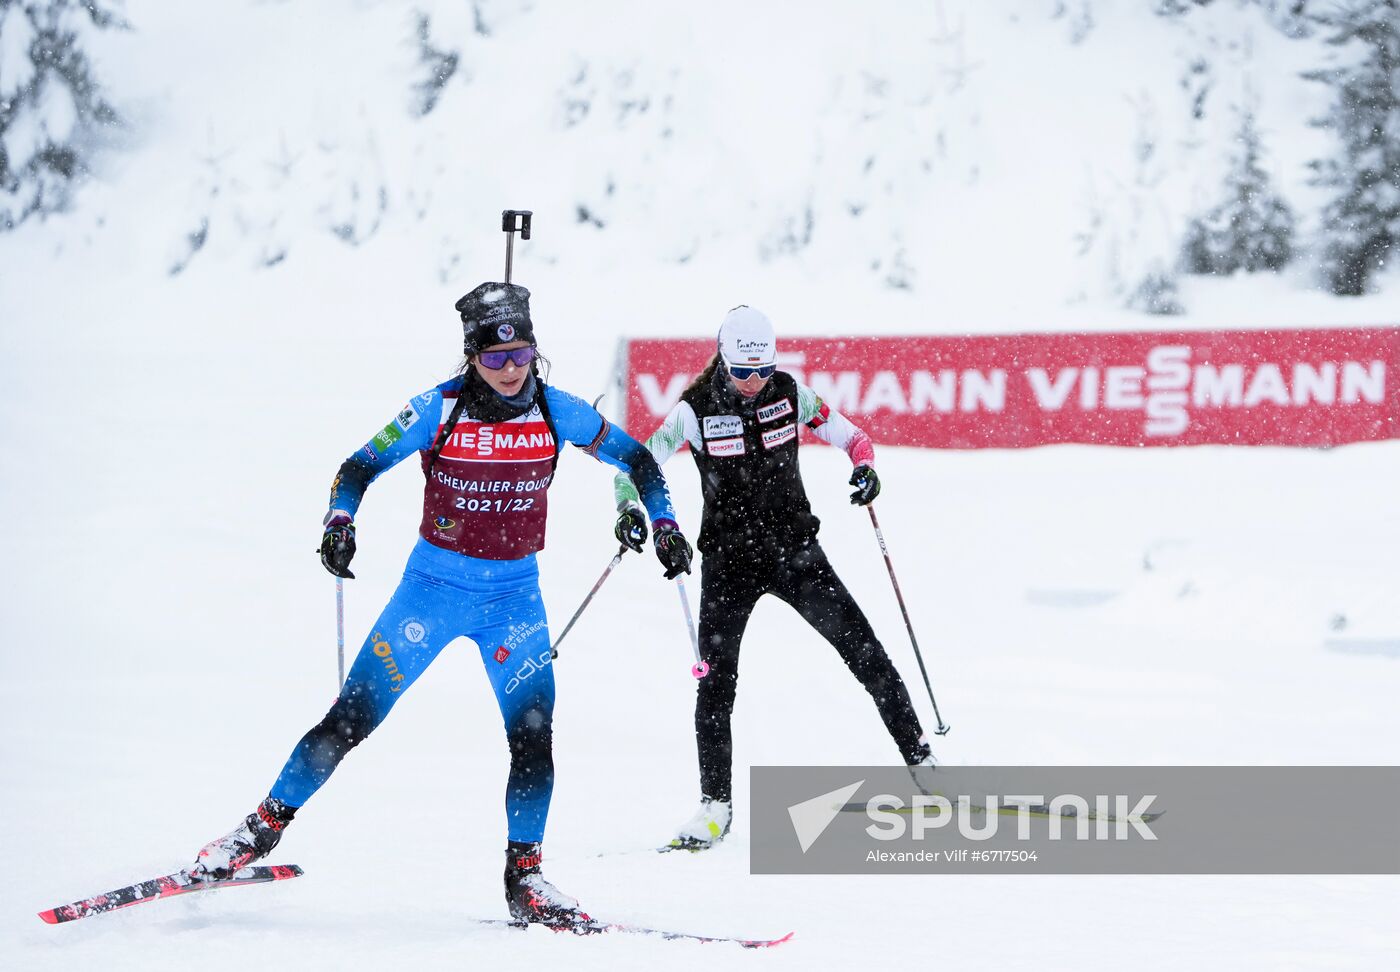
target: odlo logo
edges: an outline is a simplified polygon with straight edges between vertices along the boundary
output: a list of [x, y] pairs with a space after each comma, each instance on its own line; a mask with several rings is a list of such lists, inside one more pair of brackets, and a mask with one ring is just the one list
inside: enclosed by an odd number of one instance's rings
[[506, 683], [505, 694], [510, 695], [526, 680], [538, 671], [542, 670], [552, 662], [552, 653], [550, 648], [546, 646], [536, 659], [527, 657], [523, 664], [511, 678]]

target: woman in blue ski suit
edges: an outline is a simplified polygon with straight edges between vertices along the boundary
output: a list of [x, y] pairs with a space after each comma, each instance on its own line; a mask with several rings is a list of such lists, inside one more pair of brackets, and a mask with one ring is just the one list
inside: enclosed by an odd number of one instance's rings
[[332, 486], [321, 551], [322, 562], [331, 573], [347, 578], [355, 547], [353, 518], [371, 481], [416, 452], [425, 474], [425, 491], [420, 533], [399, 586], [368, 635], [331, 710], [298, 743], [266, 798], [238, 829], [201, 849], [192, 873], [207, 880], [221, 878], [269, 853], [294, 815], [325, 782], [348, 751], [365, 739], [445, 647], [459, 636], [475, 641], [502, 713], [512, 758], [505, 799], [508, 824], [506, 896], [513, 918], [555, 925], [581, 925], [589, 920], [574, 901], [540, 876], [540, 851], [553, 784], [551, 720], [554, 696], [550, 641], [539, 586], [535, 553], [544, 546], [548, 490], [563, 441], [630, 473], [654, 525], [656, 552], [670, 578], [690, 568], [691, 548], [677, 528], [664, 479], [650, 452], [581, 400], [543, 383], [525, 287], [485, 282], [456, 303], [464, 325], [466, 361], [460, 374], [414, 398], [360, 450], [344, 462]]

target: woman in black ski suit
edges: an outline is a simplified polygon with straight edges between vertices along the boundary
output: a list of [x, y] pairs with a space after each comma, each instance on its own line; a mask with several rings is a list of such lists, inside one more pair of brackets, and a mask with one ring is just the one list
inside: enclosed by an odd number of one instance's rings
[[[776, 337], [767, 316], [743, 304], [727, 313], [719, 332], [717, 353], [645, 445], [661, 465], [688, 442], [701, 476], [704, 510], [697, 547], [703, 555], [698, 643], [711, 672], [698, 685], [695, 718], [702, 805], [669, 846], [696, 851], [714, 845], [728, 832], [732, 816], [731, 771], [732, 756], [731, 717], [735, 696], [740, 643], [751, 612], [760, 596], [771, 593], [789, 604], [832, 645], [871, 696], [906, 765], [935, 764], [904, 683], [859, 607], [830, 565], [816, 537], [820, 521], [811, 513], [798, 466], [798, 424], [805, 424], [821, 439], [846, 451], [853, 463], [851, 502], [865, 506], [880, 492], [871, 439], [792, 376], [776, 369]], [[639, 551], [646, 538], [645, 518], [634, 487], [624, 476], [615, 479], [619, 514], [616, 531], [620, 541]]]

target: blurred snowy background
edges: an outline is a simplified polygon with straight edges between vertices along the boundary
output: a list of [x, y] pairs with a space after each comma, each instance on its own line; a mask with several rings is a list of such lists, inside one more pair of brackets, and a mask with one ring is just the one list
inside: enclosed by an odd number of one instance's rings
[[1383, 290], [1396, 268], [1387, 259], [1400, 233], [1396, 4], [1387, 0], [1184, 0], [830, 4], [717, 5], [702, 12], [644, 3], [374, 2], [367, 0], [225, 3], [189, 8], [132, 0], [2, 0], [0, 21], [0, 225], [34, 248], [100, 246], [99, 238], [140, 239], [132, 270], [180, 275], [200, 262], [252, 269], [305, 261], [326, 238], [352, 249], [411, 235], [425, 251], [413, 279], [456, 285], [496, 258], [497, 238], [482, 230], [507, 197], [541, 212], [548, 225], [528, 258], [550, 268], [566, 258], [642, 278], [683, 267], [689, 280], [730, 263], [856, 289], [855, 308], [883, 290], [903, 291], [931, 327], [956, 314], [1032, 318], [1098, 303], [1168, 314], [1215, 313], [1193, 276], [1278, 271], [1292, 284], [1351, 296]]
[[[474, 649], [449, 653], [308, 809], [278, 853], [309, 872], [289, 885], [171, 903], [51, 930], [33, 911], [175, 867], [253, 807], [295, 740], [330, 704], [334, 666], [332, 589], [313, 552], [333, 470], [410, 397], [449, 374], [461, 343], [452, 301], [501, 269], [500, 210], [534, 209], [536, 237], [515, 251], [556, 384], [590, 398], [607, 387], [616, 339], [628, 335], [706, 336], [736, 302], [762, 307], [785, 335], [1400, 324], [1400, 6], [1392, 0], [1030, 0], [676, 5], [634, 2], [0, 0], [0, 544], [6, 678], [0, 681], [1, 860], [0, 965], [17, 968], [238, 968], [276, 956], [305, 968], [442, 967], [482, 961], [709, 968], [743, 955], [645, 940], [574, 941], [465, 929], [461, 915], [498, 915], [504, 745]], [[1058, 448], [948, 453], [883, 449], [881, 514], [952, 734], [939, 751], [953, 763], [1396, 763], [1399, 726], [1400, 448], [1387, 441], [1332, 450]], [[1375, 967], [1396, 950], [1394, 878], [773, 879], [747, 876], [746, 782], [734, 834], [712, 854], [681, 860], [590, 853], [660, 843], [693, 809], [695, 783], [684, 626], [653, 562], [629, 557], [580, 622], [558, 664], [557, 787], [547, 873], [599, 913], [693, 930], [798, 936], [762, 960], [801, 969], [916, 960], [1047, 967]], [[763, 603], [749, 629], [736, 725], [736, 764], [882, 762], [894, 758], [868, 704], [829, 649], [779, 605]], [[610, 476], [579, 457], [563, 460], [541, 575], [554, 626], [568, 617], [612, 553]], [[827, 549], [910, 681], [918, 677], [868, 524], [845, 503], [843, 456], [807, 449], [802, 460]], [[346, 636], [355, 645], [394, 586], [417, 524], [417, 475], [400, 471], [376, 484], [363, 509]], [[698, 531], [698, 488], [683, 456], [667, 467], [686, 531]]]

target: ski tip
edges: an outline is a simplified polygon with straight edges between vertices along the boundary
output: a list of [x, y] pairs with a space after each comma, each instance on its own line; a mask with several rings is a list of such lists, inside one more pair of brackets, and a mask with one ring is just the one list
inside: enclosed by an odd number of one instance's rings
[[747, 941], [740, 943], [746, 948], [763, 948], [776, 946], [791, 940], [794, 936], [796, 932], [790, 932], [781, 937], [769, 940], [763, 940]]
[[38, 916], [46, 923], [51, 924], [55, 924], [59, 923], [59, 919], [55, 909], [38, 912]]
[[187, 869], [179, 872], [205, 888], [214, 888], [234, 884], [263, 883], [290, 879], [302, 876], [304, 872], [299, 865], [249, 865], [224, 878], [213, 878], [197, 875]]

